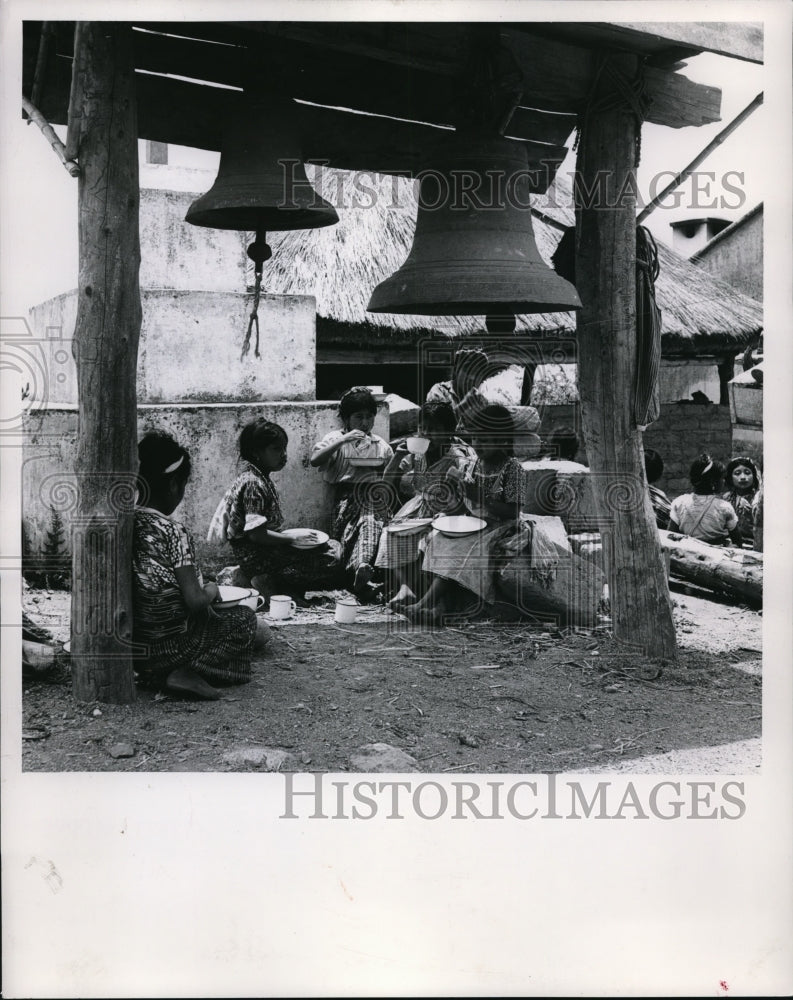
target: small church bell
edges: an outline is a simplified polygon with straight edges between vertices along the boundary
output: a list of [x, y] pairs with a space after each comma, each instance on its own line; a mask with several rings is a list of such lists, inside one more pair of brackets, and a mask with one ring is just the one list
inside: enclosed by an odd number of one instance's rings
[[224, 132], [218, 176], [210, 190], [191, 204], [185, 220], [194, 225], [212, 228], [259, 232], [310, 229], [334, 224], [339, 221], [335, 209], [316, 192], [308, 180], [302, 160], [302, 154], [294, 123], [299, 108], [293, 102], [268, 96], [259, 98], [245, 97], [229, 117]]
[[367, 308], [370, 312], [431, 315], [503, 315], [565, 311], [582, 307], [576, 288], [545, 263], [537, 248], [532, 226], [529, 198], [531, 180], [525, 148], [517, 141], [469, 132], [457, 132], [430, 157], [430, 168], [422, 170], [416, 229], [411, 251], [402, 267], [375, 288]]

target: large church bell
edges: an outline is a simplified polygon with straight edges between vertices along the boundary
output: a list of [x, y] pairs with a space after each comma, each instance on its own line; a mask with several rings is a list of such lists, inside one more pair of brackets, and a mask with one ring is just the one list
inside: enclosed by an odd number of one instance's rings
[[338, 216], [335, 208], [318, 194], [308, 180], [302, 158], [301, 146], [295, 125], [298, 109], [294, 102], [268, 94], [257, 97], [245, 93], [228, 117], [224, 130], [218, 174], [210, 190], [190, 204], [185, 221], [194, 225], [211, 228], [255, 232], [256, 238], [246, 251], [254, 263], [255, 282], [252, 309], [242, 349], [242, 357], [248, 352], [252, 332], [256, 333], [255, 355], [259, 357], [259, 329], [258, 310], [262, 286], [263, 264], [273, 254], [266, 240], [267, 232], [313, 229], [338, 223]]
[[295, 125], [298, 108], [293, 102], [267, 95], [260, 98], [249, 96], [243, 98], [229, 116], [224, 131], [218, 175], [210, 190], [191, 204], [186, 216], [187, 223], [211, 228], [261, 232], [319, 228], [339, 222], [335, 209], [316, 192], [308, 180], [302, 160], [302, 152]]
[[576, 288], [545, 263], [538, 250], [532, 226], [529, 198], [531, 180], [526, 150], [520, 142], [495, 135], [459, 131], [427, 157], [428, 167], [421, 172], [417, 224], [411, 251], [401, 268], [375, 288], [367, 309], [372, 312], [430, 315], [503, 315], [565, 311], [582, 307]]

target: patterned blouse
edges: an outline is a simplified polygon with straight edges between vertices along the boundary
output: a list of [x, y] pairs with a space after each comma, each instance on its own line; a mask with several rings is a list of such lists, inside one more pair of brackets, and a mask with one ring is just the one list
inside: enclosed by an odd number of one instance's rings
[[[393, 450], [387, 442], [376, 434], [370, 436], [346, 442], [329, 457], [326, 463], [321, 466], [324, 481], [331, 484], [359, 482], [379, 478], [386, 463], [393, 456]], [[313, 446], [312, 456], [339, 440], [346, 432], [340, 429], [330, 432]], [[378, 467], [351, 465], [350, 458], [382, 459], [382, 465]]]
[[737, 516], [739, 528], [744, 542], [752, 543], [754, 532], [754, 515], [755, 499], [757, 491], [752, 491], [747, 494], [740, 494], [733, 490], [722, 494], [722, 498], [731, 504]]
[[245, 526], [254, 527], [266, 523], [268, 530], [279, 531], [284, 523], [278, 492], [270, 477], [248, 462], [243, 462], [241, 471], [222, 498], [213, 516], [207, 537], [209, 541], [229, 541], [237, 556], [254, 555], [260, 552], [261, 546], [245, 538]]
[[193, 541], [184, 525], [151, 508], [137, 506], [134, 517], [133, 552], [134, 617], [136, 640], [154, 642], [186, 632], [188, 614], [175, 573], [176, 568], [194, 565], [200, 586], [203, 585], [202, 575], [196, 564]]
[[470, 478], [477, 461], [477, 455], [473, 448], [461, 440], [455, 438], [441, 458], [429, 466], [425, 455], [407, 454], [400, 463], [399, 470], [402, 476], [399, 482], [400, 493], [407, 498], [420, 493], [422, 498], [421, 504], [417, 506], [411, 516], [433, 516], [438, 512], [451, 513], [462, 503], [462, 488], [447, 476], [451, 468], [459, 469], [465, 478]]
[[244, 462], [242, 472], [238, 475], [225, 495], [223, 500], [228, 518], [227, 536], [230, 541], [243, 537], [247, 515], [259, 515], [266, 518], [268, 530], [279, 531], [284, 523], [284, 519], [277, 490], [270, 477], [248, 462]]
[[665, 493], [654, 485], [650, 484], [648, 488], [651, 502], [656, 521], [656, 524], [659, 529], [667, 529], [669, 524], [671, 503]]
[[478, 516], [486, 516], [488, 503], [496, 502], [505, 503], [521, 503], [523, 498], [522, 481], [522, 468], [518, 460], [510, 455], [499, 469], [489, 473], [484, 471], [481, 460], [477, 461], [472, 474], [473, 481], [478, 487], [479, 503], [469, 502], [473, 513]]

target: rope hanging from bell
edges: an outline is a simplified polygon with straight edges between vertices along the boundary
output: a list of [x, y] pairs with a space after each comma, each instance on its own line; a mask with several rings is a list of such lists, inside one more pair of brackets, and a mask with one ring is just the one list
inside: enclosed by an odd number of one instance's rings
[[252, 309], [250, 315], [240, 357], [240, 361], [249, 353], [251, 336], [254, 326], [256, 332], [255, 357], [260, 358], [259, 344], [260, 340], [260, 333], [258, 311], [260, 299], [263, 270], [263, 263], [270, 259], [272, 255], [272, 251], [266, 240], [266, 233], [257, 231], [255, 240], [247, 249], [247, 255], [254, 263], [254, 273], [255, 277]]

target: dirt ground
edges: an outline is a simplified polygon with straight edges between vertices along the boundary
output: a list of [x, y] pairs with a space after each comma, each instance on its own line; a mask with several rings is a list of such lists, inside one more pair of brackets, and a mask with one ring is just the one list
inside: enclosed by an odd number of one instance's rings
[[[142, 689], [132, 706], [77, 703], [72, 696], [67, 662], [61, 663], [45, 677], [23, 677], [22, 762], [25, 771], [212, 771], [293, 770], [330, 772], [380, 770], [440, 773], [542, 773], [608, 767], [647, 755], [758, 737], [761, 731], [761, 612], [721, 601], [714, 595], [673, 583], [674, 612], [680, 648], [678, 663], [652, 662], [618, 646], [605, 631], [579, 632], [479, 622], [436, 631], [414, 627], [380, 608], [365, 608], [354, 626], [334, 624], [331, 607], [299, 609], [293, 621], [274, 626], [272, 642], [255, 662], [252, 683], [227, 689], [219, 702], [192, 702]], [[26, 590], [22, 606], [60, 640], [68, 639], [68, 593]], [[352, 759], [370, 744], [388, 744], [401, 766], [362, 763]]]

